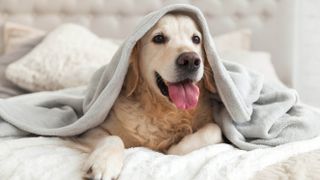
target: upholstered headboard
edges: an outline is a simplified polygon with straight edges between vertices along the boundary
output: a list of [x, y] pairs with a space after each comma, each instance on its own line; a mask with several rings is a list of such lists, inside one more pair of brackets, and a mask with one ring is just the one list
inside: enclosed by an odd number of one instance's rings
[[296, 0], [0, 0], [0, 25], [7, 21], [17, 22], [47, 30], [49, 30], [64, 22], [74, 22], [86, 26], [99, 35], [104, 37], [123, 38], [130, 32], [140, 19], [144, 15], [167, 4], [178, 3], [184, 3], [193, 4], [203, 10], [210, 26], [213, 34], [218, 34], [242, 28], [252, 28], [253, 36], [252, 49], [257, 50], [269, 51], [272, 55], [272, 60], [279, 76], [286, 84], [291, 85], [292, 77], [292, 63], [294, 56], [294, 39], [295, 14]]

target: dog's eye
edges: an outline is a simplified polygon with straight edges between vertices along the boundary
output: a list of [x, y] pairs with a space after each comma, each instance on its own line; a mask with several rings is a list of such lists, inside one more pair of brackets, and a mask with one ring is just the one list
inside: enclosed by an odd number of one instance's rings
[[193, 35], [192, 38], [193, 43], [195, 44], [199, 44], [200, 42], [201, 41], [199, 36], [195, 35]]
[[165, 43], [166, 39], [164, 35], [160, 34], [155, 36], [154, 36], [152, 40], [154, 43], [159, 44]]

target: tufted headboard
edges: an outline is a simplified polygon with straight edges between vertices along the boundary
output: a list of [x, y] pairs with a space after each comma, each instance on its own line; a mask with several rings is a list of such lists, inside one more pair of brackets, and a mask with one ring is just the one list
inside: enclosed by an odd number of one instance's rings
[[64, 22], [72, 22], [84, 25], [100, 36], [118, 38], [124, 38], [134, 27], [141, 18], [143, 16], [149, 12], [168, 4], [177, 3], [185, 3], [192, 4], [199, 7], [204, 13], [207, 19], [213, 34], [218, 34], [242, 28], [251, 28], [253, 33], [252, 50], [259, 50], [271, 52], [273, 63], [280, 78], [289, 86], [292, 84], [292, 62], [294, 59], [295, 37], [295, 19], [296, 0], [0, 0], [0, 26], [6, 21], [12, 21], [39, 28], [49, 30]]

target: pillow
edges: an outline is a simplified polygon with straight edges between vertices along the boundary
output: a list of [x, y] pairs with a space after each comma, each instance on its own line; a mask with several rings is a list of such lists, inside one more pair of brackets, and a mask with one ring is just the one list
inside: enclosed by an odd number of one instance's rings
[[[5, 71], [7, 67], [7, 65], [13, 62], [19, 58], [20, 57], [16, 57], [16, 55], [17, 54], [11, 54], [9, 55], [4, 55], [0, 57], [0, 98], [6, 98], [26, 93], [23, 89], [19, 88], [19, 87], [8, 80], [6, 79], [5, 75]], [[22, 53], [17, 53], [21, 55], [17, 55], [18, 56], [22, 55], [20, 54]]]
[[6, 77], [21, 87], [31, 91], [54, 90], [84, 85], [88, 83], [93, 73], [101, 66], [108, 63], [114, 53], [118, 49], [118, 45], [110, 41], [106, 41], [102, 40], [81, 26], [69, 24], [65, 24], [54, 30], [45, 37], [42, 42], [29, 53], [18, 61], [9, 65], [6, 71]]
[[251, 38], [252, 34], [250, 30], [248, 29], [243, 29], [241, 30], [235, 31], [217, 36], [214, 39], [216, 46], [218, 52], [229, 51], [234, 51], [245, 50], [249, 51], [251, 48]]
[[4, 52], [5, 54], [9, 53], [13, 51], [22, 44], [28, 44], [29, 42], [33, 43], [34, 39], [40, 39], [45, 36], [45, 32], [41, 30], [27, 26], [10, 22], [8, 22], [4, 24], [3, 41], [4, 39]]
[[249, 69], [260, 73], [264, 75], [265, 79], [265, 80], [270, 81], [277, 82], [281, 83], [281, 82], [276, 73], [273, 64], [272, 66], [271, 58], [270, 54], [265, 52], [247, 51], [230, 51], [226, 50], [221, 52], [220, 55], [224, 60], [226, 60], [238, 63], [243, 65]]
[[19, 45], [15, 46], [14, 50], [11, 51], [5, 54], [0, 57], [0, 98], [6, 98], [23, 94], [28, 93], [26, 90], [20, 88], [15, 84], [14, 84], [5, 77], [5, 72], [7, 68], [8, 65], [14, 62], [22, 57], [32, 50], [41, 40], [41, 38], [31, 38], [27, 40], [29, 41], [27, 42], [21, 42]]
[[[55, 90], [85, 85], [89, 82], [91, 75], [101, 66], [108, 63], [119, 46], [119, 41], [108, 39], [100, 39], [84, 28], [74, 25], [63, 25], [52, 32], [30, 53], [18, 61], [10, 65], [6, 72], [6, 77], [19, 86], [32, 91]], [[227, 49], [236, 50], [248, 50], [250, 47], [250, 32], [247, 30], [242, 30], [216, 37], [217, 48], [222, 51]], [[14, 50], [19, 43], [24, 42], [30, 37], [45, 38], [43, 33], [31, 28], [27, 30], [24, 28], [25, 33], [20, 33], [6, 32], [7, 36], [5, 46], [6, 52]], [[16, 31], [23, 26], [14, 26]], [[8, 31], [12, 31], [13, 28], [7, 28]]]

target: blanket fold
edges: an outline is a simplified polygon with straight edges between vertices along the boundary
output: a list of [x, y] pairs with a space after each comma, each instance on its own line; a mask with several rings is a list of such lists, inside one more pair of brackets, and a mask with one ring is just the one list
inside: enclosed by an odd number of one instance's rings
[[107, 115], [120, 92], [128, 69], [130, 54], [137, 41], [165, 14], [175, 12], [183, 13], [192, 17], [199, 26], [203, 35], [203, 40], [206, 57], [212, 69], [219, 96], [212, 99], [214, 105], [211, 114], [222, 129], [225, 136], [236, 146], [241, 149], [249, 150], [257, 148], [268, 147], [294, 141], [312, 138], [319, 135], [320, 129], [320, 111], [300, 103], [296, 91], [288, 88], [281, 84], [265, 81], [262, 75], [253, 72], [240, 65], [221, 60], [217, 52], [205, 19], [200, 10], [195, 7], [187, 5], [170, 5], [149, 14], [144, 18], [134, 31], [121, 46], [112, 59], [110, 63], [100, 68], [93, 76], [88, 87], [82, 87], [51, 92], [42, 92], [0, 100], [0, 137], [15, 136], [22, 136], [30, 133], [39, 135], [58, 136], [70, 136], [80, 134], [102, 123]]

